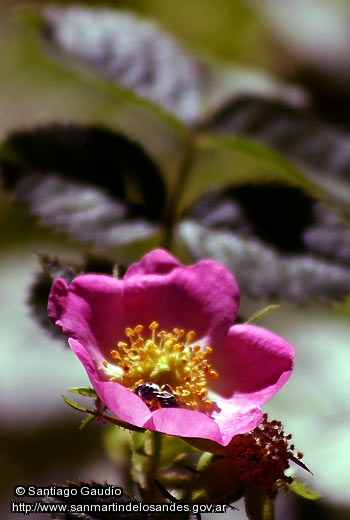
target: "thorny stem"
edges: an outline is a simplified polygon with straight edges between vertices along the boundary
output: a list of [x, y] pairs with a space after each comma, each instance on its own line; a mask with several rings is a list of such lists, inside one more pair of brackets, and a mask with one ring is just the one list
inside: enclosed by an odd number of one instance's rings
[[180, 201], [190, 172], [193, 166], [195, 158], [197, 145], [195, 135], [189, 132], [188, 131], [186, 138], [183, 157], [181, 161], [176, 182], [172, 194], [170, 194], [168, 208], [165, 216], [165, 220], [163, 230], [162, 245], [167, 249], [171, 249], [175, 224], [177, 215], [179, 201]]

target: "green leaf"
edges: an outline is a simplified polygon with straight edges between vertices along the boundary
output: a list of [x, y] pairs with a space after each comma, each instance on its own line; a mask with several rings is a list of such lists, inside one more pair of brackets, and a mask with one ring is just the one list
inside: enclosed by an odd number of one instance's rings
[[253, 323], [259, 319], [272, 310], [275, 310], [279, 308], [281, 306], [277, 304], [273, 304], [275, 305], [270, 305], [262, 309], [256, 313], [245, 322], [248, 324], [249, 324]]
[[[209, 128], [221, 135], [233, 137], [242, 136], [265, 146], [267, 155], [269, 148], [288, 158], [292, 165], [303, 174], [299, 179], [295, 178], [299, 185], [310, 186], [313, 191], [317, 190], [345, 207], [350, 203], [348, 185], [350, 178], [350, 137], [346, 134], [326, 126], [301, 110], [297, 110], [289, 105], [277, 101], [250, 97], [244, 97], [239, 100], [225, 107], [215, 115], [208, 124]], [[237, 141], [228, 139], [221, 141], [228, 146], [237, 147]], [[286, 181], [290, 180], [286, 171]], [[279, 160], [276, 153], [275, 162]], [[253, 148], [250, 153], [255, 153]]]
[[39, 216], [42, 222], [68, 234], [81, 242], [88, 242], [103, 249], [126, 248], [137, 243], [140, 248], [149, 246], [156, 238], [166, 203], [165, 188], [158, 168], [140, 146], [123, 135], [111, 132], [103, 128], [74, 125], [54, 124], [12, 134], [6, 141], [0, 151], [0, 159], [5, 187], [19, 200], [25, 203], [31, 212]]
[[[78, 519], [89, 520], [99, 520], [102, 518], [105, 520], [125, 519], [131, 519], [130, 512], [126, 508], [127, 504], [140, 504], [134, 498], [124, 493], [120, 495], [117, 489], [114, 493], [112, 488], [117, 486], [92, 482], [78, 481], [80, 482], [69, 482], [61, 486], [68, 490], [71, 489], [77, 490], [76, 494], [65, 491], [68, 496], [50, 497], [44, 499], [43, 502], [51, 507], [47, 510], [51, 512], [55, 504], [58, 512], [50, 513], [51, 518], [66, 520], [74, 520]], [[149, 514], [132, 510], [132, 516], [133, 520], [149, 520]], [[85, 490], [83, 494], [79, 491], [84, 487], [90, 490]], [[60, 513], [60, 506], [63, 506]]]
[[93, 388], [89, 387], [77, 387], [75, 388], [71, 388], [68, 390], [72, 393], [76, 393], [80, 395], [96, 398], [97, 396], [96, 392]]
[[93, 412], [73, 401], [67, 397], [63, 395], [62, 396], [63, 400], [71, 407], [76, 410], [83, 412], [89, 413], [89, 414]]
[[287, 184], [303, 188], [307, 192], [314, 196], [326, 198], [325, 193], [309, 179], [305, 172], [273, 149], [267, 147], [258, 142], [246, 137], [238, 136], [227, 136], [215, 133], [199, 135], [197, 142], [197, 164], [188, 178], [181, 200], [180, 211], [186, 210], [207, 192], [218, 186], [239, 186], [250, 182], [255, 183], [270, 183], [274, 182]]
[[[67, 396], [62, 395], [63, 400], [71, 407], [76, 410], [82, 412], [90, 414], [83, 422], [79, 429], [84, 428], [92, 419], [94, 417], [101, 419], [104, 422], [109, 422], [115, 425], [125, 429], [137, 432], [144, 432], [145, 430], [141, 428], [125, 422], [118, 419], [115, 416], [105, 413], [99, 409], [93, 410], [88, 409], [66, 397]], [[102, 408], [106, 408], [102, 402]]]
[[309, 489], [305, 483], [302, 483], [296, 480], [292, 480], [294, 481], [288, 486], [293, 492], [302, 497], [306, 499], [312, 500], [316, 500], [322, 497], [321, 496], [321, 495]]
[[[331, 300], [344, 298], [350, 290], [350, 253], [346, 245], [349, 239], [350, 231], [342, 222], [338, 214], [307, 197], [301, 190], [281, 185], [248, 185], [229, 189], [215, 190], [198, 201], [177, 228], [177, 236], [194, 259], [213, 258], [223, 263], [234, 273], [242, 290], [247, 294], [255, 298], [265, 298], [277, 301], [290, 301], [297, 303], [315, 300]], [[316, 247], [310, 239], [310, 233], [316, 226], [321, 228], [325, 238]], [[338, 230], [338, 242], [336, 246], [327, 238], [333, 226]]]

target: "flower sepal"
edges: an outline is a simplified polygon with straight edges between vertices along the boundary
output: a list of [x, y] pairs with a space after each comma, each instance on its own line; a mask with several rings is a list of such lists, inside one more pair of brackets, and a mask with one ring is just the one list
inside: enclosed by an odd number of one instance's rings
[[292, 491], [299, 496], [306, 499], [311, 500], [316, 500], [322, 497], [323, 496], [314, 491], [309, 489], [306, 484], [301, 482], [297, 480], [293, 480], [293, 482], [292, 483], [287, 485], [287, 490], [291, 490]]
[[89, 397], [98, 398], [98, 396], [95, 390], [91, 387], [74, 387], [69, 389], [69, 392]]
[[144, 432], [145, 430], [134, 425], [125, 422], [120, 420], [114, 416], [110, 415], [109, 413], [105, 413], [107, 409], [98, 397], [96, 393], [92, 388], [76, 388], [70, 389], [73, 393], [77, 393], [81, 395], [92, 397], [96, 395], [95, 404], [95, 409], [89, 409], [73, 401], [66, 396], [62, 395], [62, 399], [72, 408], [78, 411], [88, 414], [88, 415], [82, 422], [79, 429], [82, 429], [88, 425], [91, 421], [95, 419], [101, 422], [108, 422], [120, 427], [126, 429], [137, 432]]

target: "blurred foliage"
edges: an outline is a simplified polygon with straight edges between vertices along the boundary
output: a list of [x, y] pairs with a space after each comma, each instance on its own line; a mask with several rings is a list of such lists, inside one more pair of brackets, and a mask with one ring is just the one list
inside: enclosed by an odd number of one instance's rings
[[291, 301], [296, 303], [319, 300], [329, 300], [345, 297], [350, 291], [349, 251], [350, 229], [344, 226], [338, 214], [305, 194], [299, 189], [276, 184], [264, 184], [262, 185], [241, 185], [237, 187], [216, 190], [202, 197], [192, 208], [178, 227], [178, 235], [186, 244], [194, 258], [214, 258], [228, 267], [237, 275], [242, 290], [253, 297], [279, 301]]
[[[99, 434], [100, 426], [96, 425], [91, 427], [83, 433], [76, 427], [76, 422], [65, 420], [59, 422], [46, 424], [27, 431], [25, 437], [26, 448], [23, 447], [23, 431], [8, 429], [0, 432], [2, 469], [5, 473], [1, 475], [1, 481], [26, 482], [34, 484], [42, 480], [43, 475], [55, 466], [57, 472], [65, 473], [67, 465], [72, 464], [82, 469], [85, 457], [93, 458], [101, 456], [101, 442]], [[55, 438], [55, 449], [52, 449], [52, 443]], [[67, 446], [71, 446], [72, 449], [67, 450]], [[21, 457], [16, 456], [20, 451]], [[95, 437], [97, 442], [92, 441]]]
[[[71, 32], [75, 59], [56, 63], [42, 53], [33, 27], [13, 23], [17, 16], [36, 11], [52, 2], [5, 0], [0, 5], [0, 37], [1, 53], [0, 80], [0, 134], [2, 141], [0, 156], [4, 191], [0, 196], [0, 248], [34, 237], [61, 237], [63, 232], [76, 240], [71, 242], [81, 253], [81, 261], [61, 264], [60, 258], [41, 256], [45, 271], [34, 280], [30, 298], [35, 316], [44, 324], [47, 292], [57, 269], [111, 273], [113, 262], [127, 263], [157, 244], [171, 246], [184, 261], [208, 256], [223, 261], [234, 271], [245, 294], [270, 300], [278, 297], [296, 302], [314, 299], [334, 300], [348, 294], [349, 229], [344, 222], [348, 214], [349, 151], [349, 53], [345, 51], [350, 17], [345, 0], [275, 1], [192, 0], [180, 3], [167, 0], [105, 1], [103, 5], [135, 12], [137, 16], [130, 15], [133, 46], [127, 50], [128, 64], [118, 62], [118, 44], [108, 48], [104, 26], [97, 24], [86, 33], [98, 44], [79, 48], [79, 38], [74, 39], [74, 23]], [[39, 473], [55, 472], [55, 464], [75, 465], [82, 459], [75, 440], [65, 439], [72, 427], [59, 423], [49, 430], [45, 427], [25, 434], [26, 454], [22, 456], [23, 433], [1, 432], [5, 473], [2, 481], [39, 478]], [[348, 513], [300, 500], [296, 504], [295, 518], [340, 519]], [[57, 53], [62, 45], [53, 28], [43, 32]], [[153, 56], [159, 56], [166, 47], [172, 60], [162, 69]], [[139, 23], [150, 32], [150, 40], [140, 40]], [[82, 74], [81, 61], [93, 66], [88, 75]], [[336, 341], [332, 347], [336, 367], [339, 363]], [[82, 451], [88, 456], [94, 443], [91, 439]], [[29, 211], [12, 203], [13, 196], [26, 205]], [[100, 1], [83, 1], [84, 6], [102, 6]], [[45, 444], [49, 439], [57, 448], [54, 453]], [[73, 5], [77, 2], [64, 1], [60, 5]], [[110, 29], [108, 14], [103, 21]], [[40, 227], [32, 215], [40, 217]]]
[[[283, 222], [288, 240], [294, 241], [288, 230], [299, 203], [293, 199], [294, 189], [281, 188], [277, 195], [268, 200], [269, 187], [255, 198], [264, 201], [261, 208], [259, 235], [253, 222], [245, 222], [242, 238], [222, 232], [232, 225], [230, 211], [221, 214], [221, 231], [197, 228], [194, 222], [178, 223], [182, 205], [196, 204], [197, 198], [213, 185], [244, 185], [247, 181], [265, 183], [272, 180], [299, 186], [314, 196], [325, 199], [346, 215], [348, 198], [344, 189], [350, 176], [349, 139], [345, 134], [327, 127], [300, 108], [295, 110], [295, 92], [271, 80], [270, 91], [263, 88], [253, 98], [246, 83], [239, 98], [233, 87], [240, 74], [226, 74], [184, 51], [164, 32], [135, 14], [100, 8], [47, 6], [38, 15], [38, 31], [63, 62], [81, 73], [81, 67], [90, 69], [92, 76], [100, 79], [103, 92], [105, 83], [119, 86], [132, 94], [128, 102], [151, 101], [147, 109], [171, 124], [168, 114], [179, 124], [174, 129], [184, 126], [182, 159], [175, 184], [171, 186], [166, 171], [160, 172], [141, 144], [132, 141], [121, 133], [86, 125], [49, 125], [11, 134], [0, 148], [0, 158], [5, 187], [45, 223], [68, 233], [80, 242], [90, 242], [101, 251], [131, 246], [131, 258], [157, 244], [172, 248], [174, 231], [178, 224], [177, 242], [182, 242], [195, 260], [209, 256], [222, 261], [232, 269], [246, 292], [252, 296], [276, 297], [297, 302], [320, 298], [326, 300], [340, 298], [348, 293], [348, 253], [340, 243], [349, 236], [337, 217], [326, 218], [314, 216], [311, 224], [317, 227], [316, 238], [307, 221], [302, 223], [305, 253], [302, 257], [285, 256], [279, 264], [274, 250], [260, 242], [260, 237], [268, 236], [275, 221]], [[251, 161], [250, 173], [230, 171], [222, 176], [209, 171], [207, 177], [194, 169], [196, 158], [205, 149], [208, 129], [214, 140], [241, 154], [243, 161]], [[257, 206], [251, 191], [238, 190], [235, 195], [238, 201], [235, 213], [240, 212], [239, 203]], [[269, 221], [261, 218], [270, 208], [274, 209]], [[291, 212], [284, 214], [285, 200], [290, 202]], [[319, 259], [314, 257], [315, 249], [324, 253]], [[215, 102], [207, 105], [208, 91]], [[341, 264], [327, 262], [329, 255]], [[277, 250], [284, 250], [274, 236]], [[330, 239], [334, 230], [337, 234], [336, 241]], [[205, 207], [201, 219], [207, 215], [209, 208]], [[242, 231], [237, 221], [233, 227]], [[278, 237], [287, 242], [281, 232]]]

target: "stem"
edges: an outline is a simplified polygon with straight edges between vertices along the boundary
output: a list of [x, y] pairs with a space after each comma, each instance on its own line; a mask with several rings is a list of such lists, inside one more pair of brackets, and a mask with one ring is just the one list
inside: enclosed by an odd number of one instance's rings
[[246, 323], [246, 324], [250, 324], [254, 322], [261, 317], [272, 310], [278, 309], [281, 306], [278, 304], [272, 304], [262, 309], [253, 315]]
[[154, 503], [163, 501], [159, 490], [155, 484], [154, 481], [158, 472], [161, 456], [162, 438], [162, 434], [149, 430], [142, 434], [135, 432], [132, 434], [131, 453], [131, 464], [130, 471], [133, 482], [137, 485], [143, 501], [147, 503]]
[[123, 485], [123, 489], [127, 491], [130, 495], [132, 495], [134, 491], [134, 481], [133, 476], [131, 470], [133, 462], [132, 451], [132, 445], [131, 443], [126, 447], [127, 453], [126, 451], [127, 457], [127, 463], [122, 467]]
[[245, 502], [246, 512], [249, 520], [275, 520], [274, 509], [274, 501], [267, 496], [266, 492], [263, 488], [259, 487], [255, 487], [251, 486], [246, 488], [245, 495]]
[[194, 164], [196, 148], [196, 139], [194, 134], [188, 132], [186, 138], [183, 157], [181, 161], [177, 178], [174, 188], [169, 200], [168, 210], [165, 216], [163, 231], [162, 245], [167, 249], [171, 249], [173, 238], [174, 226], [176, 221], [178, 209], [178, 205], [184, 190], [188, 176]]
[[152, 482], [154, 478], [158, 468], [160, 459], [162, 443], [162, 438], [160, 433], [150, 430], [150, 452], [148, 457], [148, 461], [146, 470], [147, 478], [147, 484], [152, 483], [152, 488], [153, 486]]
[[274, 507], [274, 500], [270, 499], [271, 498], [266, 497], [263, 507], [263, 520], [275, 520]]

